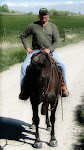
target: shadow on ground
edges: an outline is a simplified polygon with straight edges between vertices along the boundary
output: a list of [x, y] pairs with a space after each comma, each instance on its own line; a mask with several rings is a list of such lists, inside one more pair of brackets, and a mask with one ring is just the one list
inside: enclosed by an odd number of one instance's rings
[[[31, 132], [33, 131], [29, 130], [29, 128], [31, 125], [22, 121], [18, 120], [12, 118], [0, 117], [0, 139], [13, 140], [17, 141], [27, 143], [25, 141], [25, 139], [32, 140], [30, 141], [35, 141], [35, 139], [34, 138], [30, 138], [30, 136], [27, 136], [30, 134], [35, 135], [35, 132]], [[3, 150], [3, 147], [0, 146], [0, 150]], [[32, 146], [34, 145], [30, 143], [28, 143], [26, 144], [30, 144]], [[27, 127], [28, 129], [24, 129]], [[23, 139], [23, 141], [20, 140]], [[5, 144], [4, 148], [6, 146]]]
[[[8, 145], [7, 140], [11, 140], [20, 142], [24, 144], [28, 144], [32, 146], [33, 148], [33, 144], [35, 140], [35, 132], [32, 132], [31, 128], [30, 130], [31, 124], [26, 123], [20, 120], [14, 119], [12, 118], [0, 117], [0, 139], [4, 139], [6, 140], [6, 144], [2, 147], [3, 146], [0, 146], [0, 150], [3, 150], [5, 146], [6, 146]], [[47, 144], [48, 146], [48, 142], [44, 141], [41, 141]], [[39, 129], [46, 130], [45, 128], [38, 127], [41, 128]], [[30, 138], [33, 137], [30, 135], [34, 135], [34, 138]], [[31, 143], [29, 142], [28, 141], [28, 140], [32, 142]], [[26, 141], [27, 139], [27, 143]]]

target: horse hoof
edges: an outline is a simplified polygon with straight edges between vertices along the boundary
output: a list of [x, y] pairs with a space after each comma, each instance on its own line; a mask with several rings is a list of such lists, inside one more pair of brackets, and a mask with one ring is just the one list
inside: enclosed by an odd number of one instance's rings
[[49, 145], [49, 146], [53, 147], [57, 147], [58, 145], [57, 140], [50, 140]]
[[42, 142], [35, 142], [33, 146], [34, 148], [38, 148], [38, 149], [42, 148]]

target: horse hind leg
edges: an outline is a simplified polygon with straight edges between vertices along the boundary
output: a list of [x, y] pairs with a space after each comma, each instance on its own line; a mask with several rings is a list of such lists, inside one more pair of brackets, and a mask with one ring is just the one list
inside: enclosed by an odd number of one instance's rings
[[50, 131], [51, 127], [49, 118], [48, 109], [46, 109], [46, 120], [47, 130]]
[[43, 102], [41, 109], [41, 113], [42, 115], [46, 115], [46, 120], [47, 130], [49, 131], [51, 126], [50, 123], [48, 113], [48, 108], [49, 104], [47, 107], [47, 104]]
[[[57, 141], [55, 137], [54, 125], [55, 123], [55, 114], [56, 108], [55, 106], [54, 110], [51, 111], [50, 122], [51, 120], [51, 138], [49, 142], [49, 145], [52, 147], [57, 147], [58, 143], [57, 145]], [[51, 108], [53, 108], [53, 105], [51, 105]]]

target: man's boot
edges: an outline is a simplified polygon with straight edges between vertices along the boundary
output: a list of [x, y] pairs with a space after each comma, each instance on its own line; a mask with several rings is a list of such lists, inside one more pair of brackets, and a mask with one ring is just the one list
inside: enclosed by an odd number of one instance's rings
[[69, 93], [66, 86], [64, 85], [62, 85], [61, 88], [62, 91], [61, 96], [64, 97], [68, 97], [69, 95]]
[[24, 92], [24, 89], [21, 89], [21, 93], [19, 95], [19, 99], [23, 100], [27, 100], [29, 97], [29, 95]]

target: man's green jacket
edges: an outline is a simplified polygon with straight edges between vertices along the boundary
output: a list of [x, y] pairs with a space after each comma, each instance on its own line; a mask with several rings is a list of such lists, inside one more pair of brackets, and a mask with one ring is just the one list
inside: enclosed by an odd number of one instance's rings
[[59, 35], [58, 30], [55, 24], [54, 24], [50, 22], [49, 21], [47, 25], [43, 27], [43, 26], [40, 21], [36, 21], [38, 22], [35, 22], [29, 25], [28, 26], [21, 35], [21, 39], [23, 44], [25, 48], [25, 49], [29, 47], [26, 37], [30, 35], [32, 35], [32, 44], [33, 50], [37, 49], [41, 50], [40, 49], [48, 48], [52, 51], [56, 49], [58, 45], [59, 41]]

